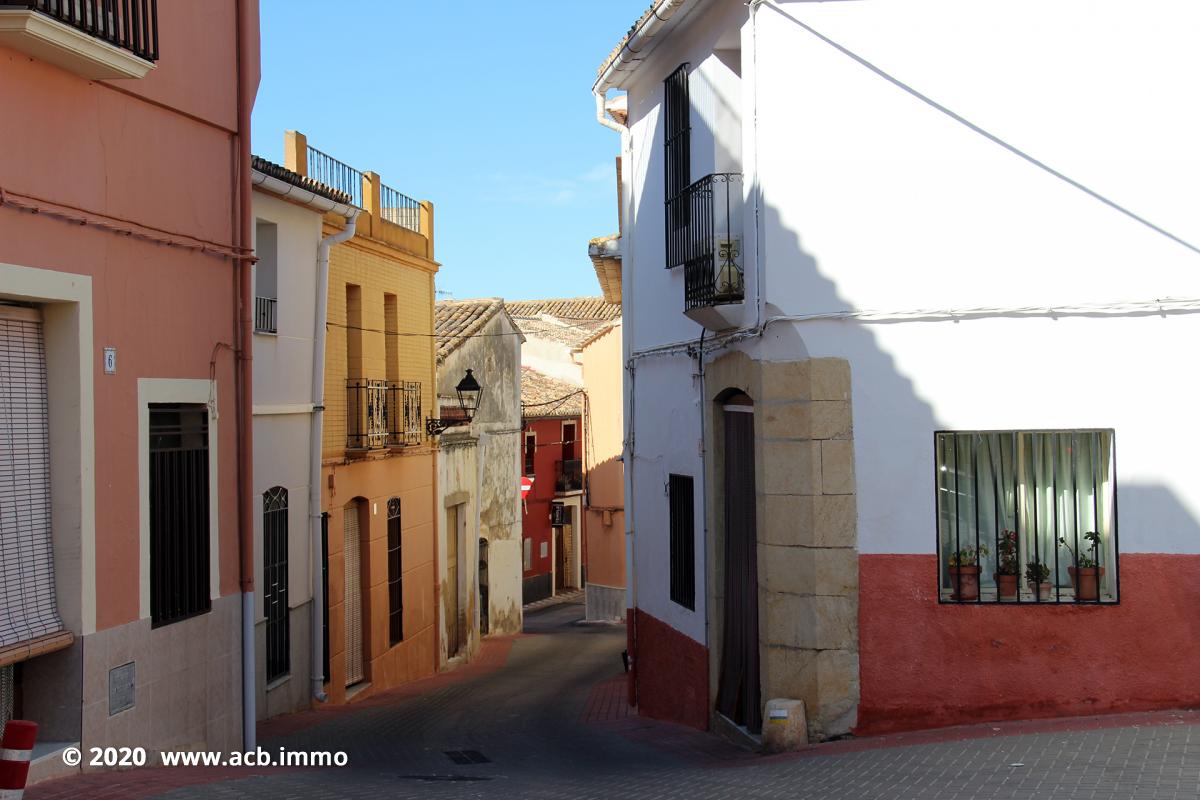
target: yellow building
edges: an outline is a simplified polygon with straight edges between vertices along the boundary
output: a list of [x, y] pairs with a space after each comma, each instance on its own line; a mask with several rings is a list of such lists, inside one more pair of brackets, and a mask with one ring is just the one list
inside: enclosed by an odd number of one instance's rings
[[[321, 482], [324, 528], [326, 633], [328, 641], [325, 692], [331, 702], [373, 693], [434, 673], [437, 668], [435, 501], [437, 480], [433, 444], [425, 432], [425, 417], [435, 416], [434, 278], [439, 265], [434, 261], [433, 206], [410, 199], [382, 183], [378, 174], [358, 171], [307, 145], [303, 134], [287, 132], [285, 155], [287, 168], [347, 194], [362, 210], [352, 236], [330, 250], [325, 356], [323, 449]], [[330, 213], [323, 222], [326, 238], [343, 231], [346, 220]]]

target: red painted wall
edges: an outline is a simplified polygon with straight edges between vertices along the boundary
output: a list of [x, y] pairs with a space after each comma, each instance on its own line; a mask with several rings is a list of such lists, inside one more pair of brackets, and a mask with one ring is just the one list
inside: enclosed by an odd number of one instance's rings
[[935, 582], [937, 563], [935, 555], [864, 555], [860, 557], [860, 661], [861, 699], [856, 733], [861, 735], [986, 721], [1200, 706], [1200, 555], [1127, 554], [1120, 557], [1121, 604], [1103, 607], [982, 605], [970, 606], [938, 605]]
[[[535, 431], [537, 445], [534, 465], [535, 469], [533, 486], [523, 505], [523, 537], [532, 539], [532, 553], [531, 570], [523, 570], [523, 579], [552, 572], [553, 545], [551, 541], [550, 506], [555, 497], [555, 462], [562, 459], [562, 425], [564, 421], [575, 421], [577, 432], [582, 430], [578, 417], [563, 419], [525, 419], [525, 431]], [[546, 543], [546, 558], [540, 557], [542, 542]], [[582, 445], [576, 441], [576, 458], [580, 457]], [[525, 440], [524, 435], [521, 440], [523, 470]]]
[[651, 718], [681, 723], [702, 730], [707, 730], [709, 725], [709, 688], [708, 651], [706, 647], [640, 609], [633, 609], [636, 628], [631, 635], [634, 641], [633, 679], [636, 683], [636, 700], [640, 714]]

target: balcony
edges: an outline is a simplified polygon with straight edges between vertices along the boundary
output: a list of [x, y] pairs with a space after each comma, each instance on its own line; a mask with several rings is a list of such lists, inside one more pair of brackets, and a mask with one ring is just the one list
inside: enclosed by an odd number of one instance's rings
[[347, 381], [347, 450], [359, 453], [367, 451], [403, 447], [420, 443], [423, 435], [423, 422], [421, 408], [421, 384], [417, 382], [399, 382], [365, 379], [352, 379]]
[[742, 241], [743, 205], [742, 176], [738, 173], [717, 173], [701, 178], [666, 203], [666, 260], [668, 268], [684, 266], [685, 313], [705, 326], [718, 330], [736, 325], [735, 315], [711, 310], [721, 306], [741, 305], [744, 300]]
[[555, 461], [555, 491], [560, 493], [578, 491], [582, 490], [583, 486], [582, 471], [582, 463], [580, 459]]
[[277, 334], [277, 298], [255, 297], [254, 331], [258, 333]]
[[152, 69], [159, 56], [157, 0], [0, 0], [0, 44], [90, 79], [142, 78]]

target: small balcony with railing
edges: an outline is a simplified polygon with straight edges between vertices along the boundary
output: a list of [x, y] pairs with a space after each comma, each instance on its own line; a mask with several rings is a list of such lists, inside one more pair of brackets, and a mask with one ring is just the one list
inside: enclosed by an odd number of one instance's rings
[[377, 173], [357, 169], [310, 145], [303, 133], [288, 131], [285, 141], [285, 167], [322, 185], [348, 196], [352, 204], [363, 210], [357, 221], [357, 233], [380, 241], [421, 257], [433, 260], [433, 203], [415, 199], [384, 183]]
[[567, 460], [556, 460], [555, 465], [555, 492], [560, 493], [567, 493], [583, 490], [583, 478], [582, 461], [578, 459], [569, 459]]
[[668, 268], [684, 267], [684, 312], [707, 329], [721, 330], [736, 326], [740, 322], [745, 296], [743, 261], [743, 182], [741, 173], [716, 173], [697, 180], [666, 203], [666, 264]]
[[365, 379], [348, 379], [347, 384], [347, 452], [353, 455], [364, 455], [371, 451], [381, 451], [421, 444], [424, 434], [421, 403], [421, 386], [420, 382]]
[[159, 55], [157, 0], [0, 0], [0, 46], [11, 48], [39, 60], [45, 61], [89, 79], [142, 78], [154, 67]]

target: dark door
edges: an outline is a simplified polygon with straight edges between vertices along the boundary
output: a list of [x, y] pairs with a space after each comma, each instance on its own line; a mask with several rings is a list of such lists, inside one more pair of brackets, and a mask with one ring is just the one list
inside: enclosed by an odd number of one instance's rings
[[724, 558], [724, 622], [717, 710], [729, 719], [755, 733], [760, 733], [762, 725], [760, 691], [758, 624], [758, 606], [753, 421], [753, 409], [750, 399], [744, 395], [736, 395], [724, 403], [724, 525], [725, 535]]
[[559, 592], [565, 589], [566, 567], [567, 561], [563, 527], [559, 526], [553, 528], [555, 551], [555, 591]]

